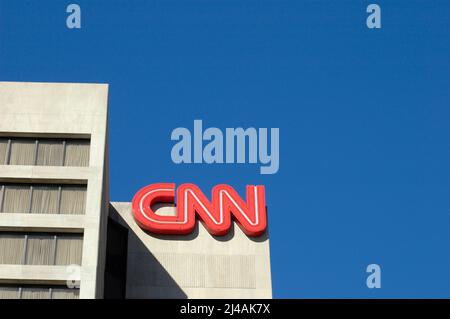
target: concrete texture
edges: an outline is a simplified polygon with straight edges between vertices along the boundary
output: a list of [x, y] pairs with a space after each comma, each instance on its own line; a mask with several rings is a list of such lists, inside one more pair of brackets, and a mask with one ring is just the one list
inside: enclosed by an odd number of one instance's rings
[[[134, 220], [131, 210], [131, 203], [112, 203], [110, 217], [129, 229], [127, 267], [127, 281], [126, 294], [127, 298], [272, 298], [269, 244], [267, 233], [259, 238], [249, 238], [235, 225], [227, 236], [216, 237], [209, 234], [201, 223], [197, 223], [197, 227], [193, 233], [186, 236], [158, 235], [147, 233], [140, 228]], [[161, 207], [155, 212], [159, 214], [171, 215], [175, 213], [173, 207]]]
[[[42, 182], [87, 184], [86, 214], [81, 216], [0, 214], [0, 229], [12, 231], [79, 232], [84, 234], [81, 276], [80, 298], [101, 298], [103, 293], [103, 283], [106, 223], [108, 211], [109, 196], [108, 185], [107, 126], [107, 106], [108, 86], [103, 84], [24, 83], [0, 82], [0, 136], [64, 137], [81, 138], [91, 137], [89, 167], [52, 167], [0, 165], [0, 180], [4, 182]], [[0, 282], [32, 281], [35, 277], [40, 283], [51, 284], [60, 283], [67, 274], [58, 266], [20, 266], [0, 265]]]
[[68, 270], [66, 266], [48, 266], [26, 265], [3, 265], [0, 268], [0, 276], [2, 278], [2, 283], [19, 284], [40, 284], [44, 285], [51, 284], [57, 284], [66, 285], [68, 278], [69, 273], [70, 275], [70, 280], [76, 281], [80, 281], [80, 274], [70, 269]]

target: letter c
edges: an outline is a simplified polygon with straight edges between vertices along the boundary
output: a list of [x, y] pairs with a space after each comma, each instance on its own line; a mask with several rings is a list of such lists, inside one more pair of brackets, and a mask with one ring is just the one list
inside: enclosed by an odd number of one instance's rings
[[132, 211], [135, 219], [141, 228], [156, 233], [167, 233], [167, 223], [173, 223], [178, 224], [179, 220], [179, 216], [162, 216], [155, 214], [151, 207], [156, 203], [174, 203], [175, 195], [175, 183], [158, 183], [146, 186], [137, 192], [132, 201]]

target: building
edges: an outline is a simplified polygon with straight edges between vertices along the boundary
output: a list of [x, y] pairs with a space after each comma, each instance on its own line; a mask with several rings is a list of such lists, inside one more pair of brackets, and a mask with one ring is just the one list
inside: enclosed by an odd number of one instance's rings
[[[192, 234], [186, 236], [174, 235], [156, 235], [145, 232], [134, 222], [130, 203], [113, 203], [109, 202], [107, 111], [108, 86], [104, 84], [73, 84], [0, 82], [0, 298], [238, 298], [271, 298], [270, 256], [267, 232], [259, 238], [249, 238], [236, 226], [227, 236], [217, 237], [210, 235], [200, 222]], [[166, 205], [157, 210], [158, 214], [175, 214], [174, 208]]]
[[[0, 277], [3, 284], [1, 295], [8, 297], [20, 296], [24, 298], [59, 297], [101, 298], [103, 294], [103, 284], [106, 226], [108, 212], [107, 137], [107, 85], [16, 83], [0, 83], [0, 160], [4, 160], [0, 168], [1, 192], [0, 213]], [[82, 289], [68, 289], [67, 284], [68, 278], [76, 282], [82, 277]], [[83, 264], [80, 270], [66, 267], [73, 264]]]

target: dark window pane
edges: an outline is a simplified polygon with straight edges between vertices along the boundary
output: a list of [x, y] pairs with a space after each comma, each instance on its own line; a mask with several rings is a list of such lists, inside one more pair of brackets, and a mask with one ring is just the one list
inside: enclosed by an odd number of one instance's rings
[[35, 165], [36, 145], [35, 140], [31, 139], [13, 139], [11, 143], [11, 152], [9, 164], [12, 165]]
[[89, 155], [90, 141], [86, 140], [66, 140], [66, 152], [65, 157], [64, 166], [75, 166], [84, 167], [89, 166]]
[[37, 165], [48, 166], [63, 166], [63, 142], [59, 140], [47, 140], [43, 139], [45, 140], [40, 140], [38, 144], [38, 148]]

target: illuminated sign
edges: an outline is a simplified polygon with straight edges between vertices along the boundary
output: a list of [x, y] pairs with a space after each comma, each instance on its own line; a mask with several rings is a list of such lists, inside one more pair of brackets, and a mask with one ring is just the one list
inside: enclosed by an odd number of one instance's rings
[[246, 235], [254, 237], [259, 236], [265, 232], [267, 224], [264, 186], [256, 186], [250, 185], [246, 187], [246, 203], [230, 185], [218, 185], [213, 188], [211, 203], [196, 185], [190, 184], [181, 184], [176, 191], [177, 203], [175, 216], [164, 216], [156, 214], [152, 209], [153, 205], [159, 203], [175, 203], [175, 183], [159, 183], [146, 186], [137, 192], [132, 201], [132, 209], [135, 220], [145, 230], [159, 234], [188, 234], [192, 232], [195, 226], [196, 216], [202, 221], [206, 229], [213, 235], [221, 236], [226, 234], [231, 226], [232, 216]]

